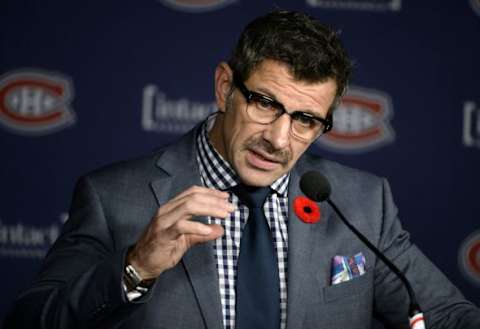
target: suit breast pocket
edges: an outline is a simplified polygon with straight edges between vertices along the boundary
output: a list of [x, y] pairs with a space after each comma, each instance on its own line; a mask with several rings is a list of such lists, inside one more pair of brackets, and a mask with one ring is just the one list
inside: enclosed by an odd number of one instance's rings
[[370, 328], [372, 316], [373, 300], [373, 270], [368, 271], [364, 274], [349, 281], [334, 285], [321, 287], [319, 291], [320, 295], [317, 301], [312, 303], [309, 308], [310, 311], [306, 313], [306, 319], [303, 328], [314, 329], [320, 328], [324, 329], [343, 328], [348, 328], [365, 329]]
[[328, 303], [333, 302], [340, 299], [357, 296], [364, 294], [365, 292], [373, 290], [372, 275], [373, 277], [373, 270], [369, 270], [364, 274], [351, 280], [334, 285], [328, 286], [323, 288], [324, 303]]

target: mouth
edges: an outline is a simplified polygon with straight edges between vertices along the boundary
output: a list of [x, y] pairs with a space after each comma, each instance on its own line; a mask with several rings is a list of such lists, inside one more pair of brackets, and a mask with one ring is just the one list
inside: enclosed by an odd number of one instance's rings
[[246, 158], [247, 162], [254, 168], [266, 171], [273, 170], [277, 168], [283, 164], [283, 161], [280, 160], [268, 155], [261, 151], [252, 149], [247, 149], [247, 153]]

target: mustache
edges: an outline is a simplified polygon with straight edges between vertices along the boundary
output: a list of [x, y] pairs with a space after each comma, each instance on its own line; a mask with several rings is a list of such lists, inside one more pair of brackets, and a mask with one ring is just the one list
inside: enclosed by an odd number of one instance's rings
[[291, 159], [291, 152], [288, 150], [280, 150], [275, 148], [272, 144], [265, 140], [261, 138], [250, 138], [245, 142], [244, 149], [250, 149], [254, 151], [262, 151], [272, 158], [276, 161], [284, 165], [288, 164]]

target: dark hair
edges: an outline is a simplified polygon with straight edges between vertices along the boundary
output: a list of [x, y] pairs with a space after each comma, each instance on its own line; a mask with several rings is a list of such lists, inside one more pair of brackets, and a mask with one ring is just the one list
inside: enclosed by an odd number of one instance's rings
[[266, 59], [276, 60], [285, 63], [290, 67], [292, 75], [298, 80], [310, 82], [323, 82], [330, 78], [334, 79], [337, 84], [336, 99], [332, 107], [334, 107], [345, 90], [351, 73], [352, 64], [336, 32], [321, 23], [314, 18], [304, 13], [285, 11], [275, 11], [258, 18], [249, 23], [242, 33], [228, 63], [234, 72], [244, 81], [248, 79], [250, 75], [261, 62]]

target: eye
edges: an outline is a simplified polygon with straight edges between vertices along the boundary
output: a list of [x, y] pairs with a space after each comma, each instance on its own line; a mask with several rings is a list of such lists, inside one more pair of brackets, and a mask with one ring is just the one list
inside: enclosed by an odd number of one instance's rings
[[254, 94], [252, 98], [252, 99], [255, 103], [257, 107], [258, 108], [264, 110], [275, 110], [275, 106], [274, 101], [262, 95], [256, 94]]
[[315, 117], [307, 113], [299, 112], [294, 112], [292, 116], [295, 121], [299, 124], [306, 127], [315, 127], [318, 123], [316, 119], [315, 121]]
[[257, 106], [265, 110], [271, 110], [273, 106], [272, 103], [272, 101], [268, 99], [263, 97], [259, 97], [259, 98], [253, 100], [257, 103]]

